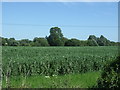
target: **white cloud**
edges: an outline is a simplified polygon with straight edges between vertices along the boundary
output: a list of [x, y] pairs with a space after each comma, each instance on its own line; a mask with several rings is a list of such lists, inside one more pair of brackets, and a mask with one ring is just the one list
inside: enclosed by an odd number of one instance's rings
[[116, 2], [120, 1], [120, 0], [0, 0], [0, 1], [5, 2]]

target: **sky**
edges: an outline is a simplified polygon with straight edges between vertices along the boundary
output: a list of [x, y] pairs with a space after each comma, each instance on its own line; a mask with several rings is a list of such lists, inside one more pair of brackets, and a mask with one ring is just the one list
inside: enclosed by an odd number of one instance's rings
[[3, 23], [2, 30], [2, 36], [8, 38], [13, 37], [18, 40], [23, 39], [28, 39], [32, 40], [35, 37], [42, 37], [49, 36], [49, 31], [51, 27], [60, 27], [64, 36], [64, 37], [71, 38], [76, 38], [82, 40], [86, 40], [89, 36], [90, 35], [96, 35], [98, 38], [100, 35], [104, 35], [107, 38], [112, 41], [118, 41], [118, 3], [116, 2], [3, 2], [2, 5], [2, 25]]
[[4, 2], [119, 2], [120, 0], [1, 0]]

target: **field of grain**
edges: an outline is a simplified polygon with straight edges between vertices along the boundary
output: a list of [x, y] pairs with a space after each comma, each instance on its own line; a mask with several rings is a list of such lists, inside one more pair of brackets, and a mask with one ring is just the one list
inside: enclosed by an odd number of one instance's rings
[[104, 47], [2, 47], [2, 61], [3, 65], [2, 66], [3, 70], [2, 74], [4, 78], [6, 77], [8, 78], [18, 76], [28, 77], [33, 76], [38, 76], [42, 75], [47, 76], [55, 76], [75, 74], [80, 74], [90, 72], [94, 72], [102, 70], [104, 65], [111, 61], [112, 61], [117, 57], [118, 53], [118, 47], [108, 46]]

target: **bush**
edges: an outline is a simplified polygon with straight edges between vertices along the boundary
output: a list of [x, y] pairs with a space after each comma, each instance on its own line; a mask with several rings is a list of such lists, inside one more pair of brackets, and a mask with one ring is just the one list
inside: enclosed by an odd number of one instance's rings
[[33, 43], [32, 44], [31, 42], [32, 46], [49, 46], [48, 42], [46, 38], [37, 38], [37, 37], [33, 39]]
[[69, 40], [65, 42], [65, 46], [80, 46], [80, 40], [72, 38], [72, 39]]
[[98, 88], [120, 88], [120, 56], [118, 57], [116, 57], [118, 58], [114, 61], [108, 64], [104, 67], [104, 70], [101, 76], [98, 80]]

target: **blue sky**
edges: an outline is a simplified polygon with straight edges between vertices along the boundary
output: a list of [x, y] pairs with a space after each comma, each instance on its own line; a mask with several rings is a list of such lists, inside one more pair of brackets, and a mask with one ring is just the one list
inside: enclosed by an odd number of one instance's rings
[[70, 2], [15, 2], [4, 2], [2, 5], [2, 15], [3, 23], [2, 36], [8, 38], [13, 37], [17, 39], [22, 39], [26, 38], [28, 39], [32, 39], [35, 37], [44, 37], [49, 35], [49, 32], [50, 28], [55, 26], [60, 27], [64, 36], [68, 38], [76, 38], [82, 40], [86, 40], [89, 36], [90, 35], [95, 35], [98, 37], [101, 35], [103, 35], [112, 41], [118, 41], [118, 9], [117, 2]]

